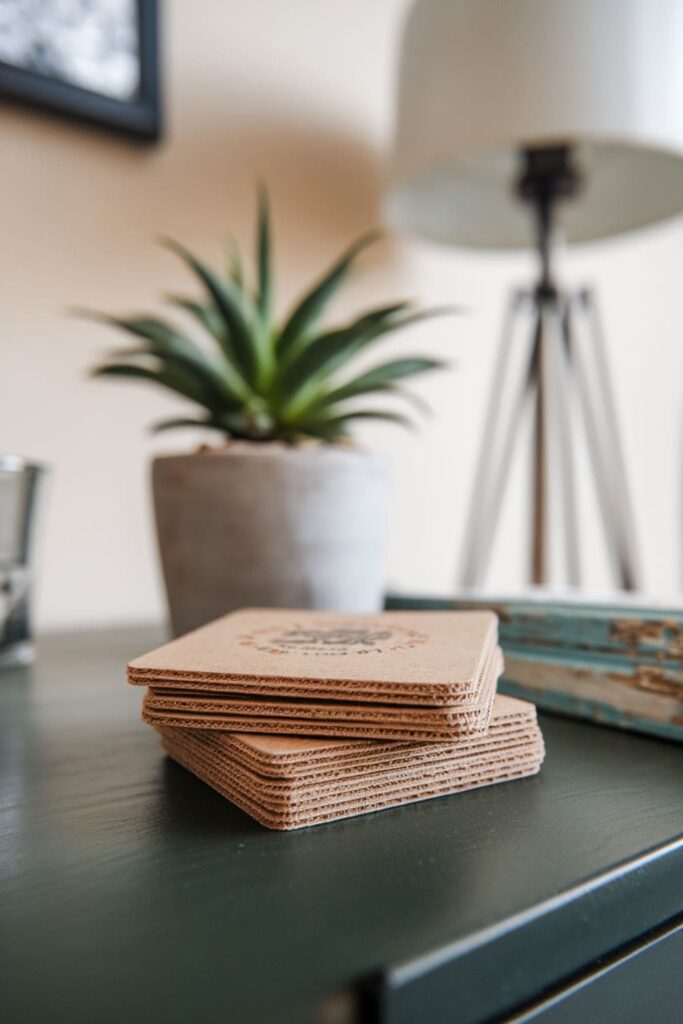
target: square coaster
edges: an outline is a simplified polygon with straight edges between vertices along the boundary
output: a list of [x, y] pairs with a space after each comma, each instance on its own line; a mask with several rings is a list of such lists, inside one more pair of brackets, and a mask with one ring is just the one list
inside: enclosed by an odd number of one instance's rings
[[475, 705], [483, 698], [486, 665], [497, 645], [497, 618], [492, 612], [387, 612], [374, 615], [362, 615], [274, 609], [236, 611], [132, 661], [128, 668], [129, 683], [152, 686], [157, 691], [166, 686], [184, 691], [257, 695], [416, 705], [456, 704]]
[[488, 727], [497, 680], [502, 668], [502, 655], [496, 647], [487, 661], [476, 701], [434, 705], [379, 704], [370, 702], [310, 700], [288, 697], [272, 698], [258, 695], [253, 697], [167, 688], [151, 686], [143, 701], [143, 720], [152, 725], [168, 724], [189, 728], [288, 734], [311, 736], [322, 735], [387, 739], [414, 739], [432, 742], [481, 733]]

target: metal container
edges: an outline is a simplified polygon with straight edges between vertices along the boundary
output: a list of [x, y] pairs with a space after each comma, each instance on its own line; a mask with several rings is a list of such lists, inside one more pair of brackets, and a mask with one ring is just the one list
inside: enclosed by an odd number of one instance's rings
[[44, 472], [43, 467], [13, 455], [0, 455], [0, 668], [30, 663], [33, 659], [33, 648], [30, 613], [33, 573], [31, 557], [33, 528], [40, 480]]

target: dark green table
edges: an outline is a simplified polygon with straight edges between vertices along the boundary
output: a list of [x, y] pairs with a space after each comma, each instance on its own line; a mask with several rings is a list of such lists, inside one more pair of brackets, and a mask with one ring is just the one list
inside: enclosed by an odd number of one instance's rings
[[137, 721], [141, 693], [124, 685], [124, 662], [158, 640], [148, 632], [55, 637], [42, 642], [35, 669], [0, 674], [0, 1019], [3, 1023], [102, 1024], [383, 1020], [405, 1024], [507, 1020], [606, 1022], [681, 1021], [683, 1012], [683, 747], [547, 716], [542, 721], [549, 755], [540, 777], [289, 834], [268, 832], [163, 756], [153, 732]]

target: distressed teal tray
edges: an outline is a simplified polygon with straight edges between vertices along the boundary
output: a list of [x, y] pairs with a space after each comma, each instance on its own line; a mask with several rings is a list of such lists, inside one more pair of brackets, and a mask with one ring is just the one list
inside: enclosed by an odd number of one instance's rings
[[505, 655], [506, 671], [499, 684], [499, 691], [531, 700], [546, 709], [607, 724], [683, 741], [683, 611], [557, 602], [540, 603], [522, 600], [444, 599], [391, 595], [387, 600], [388, 609], [442, 609], [491, 608], [500, 615], [500, 641]]

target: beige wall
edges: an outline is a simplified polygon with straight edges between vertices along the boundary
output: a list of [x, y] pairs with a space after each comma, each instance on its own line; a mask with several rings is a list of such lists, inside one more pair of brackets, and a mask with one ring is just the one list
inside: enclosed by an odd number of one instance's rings
[[[258, 175], [270, 184], [276, 220], [281, 304], [349, 239], [378, 219], [383, 154], [389, 137], [393, 64], [404, 0], [202, 0], [201, 4], [172, 0], [164, 4], [167, 134], [161, 146], [145, 150], [77, 126], [8, 107], [0, 108], [0, 184], [3, 200], [0, 269], [4, 329], [0, 352], [0, 449], [24, 453], [52, 464], [41, 542], [42, 572], [38, 611], [42, 627], [151, 620], [163, 611], [147, 497], [147, 461], [154, 451], [186, 446], [193, 437], [149, 438], [145, 424], [178, 408], [174, 402], [140, 387], [89, 382], [84, 373], [113, 339], [104, 330], [67, 318], [66, 308], [79, 304], [121, 312], [154, 307], [156, 295], [185, 286], [184, 271], [151, 240], [163, 232], [178, 237], [208, 256], [218, 255], [227, 227], [246, 243], [251, 237], [253, 182]], [[527, 259], [451, 253], [405, 243], [386, 243], [372, 254], [336, 311], [406, 293], [425, 302], [457, 300], [470, 309], [457, 323], [424, 326], [395, 342], [395, 348], [447, 353], [458, 360], [458, 370], [420, 385], [436, 413], [415, 438], [376, 425], [362, 430], [360, 437], [391, 457], [395, 477], [389, 575], [396, 586], [446, 591], [451, 585], [505, 288], [527, 277]], [[565, 276], [598, 284], [603, 297], [649, 589], [670, 594], [680, 586], [681, 462], [680, 398], [683, 363], [683, 225], [675, 224], [651, 233], [572, 255]], [[516, 528], [523, 511], [511, 501], [494, 567], [500, 588], [519, 582], [521, 558]], [[586, 543], [592, 584], [604, 582], [596, 530], [589, 527]]]

